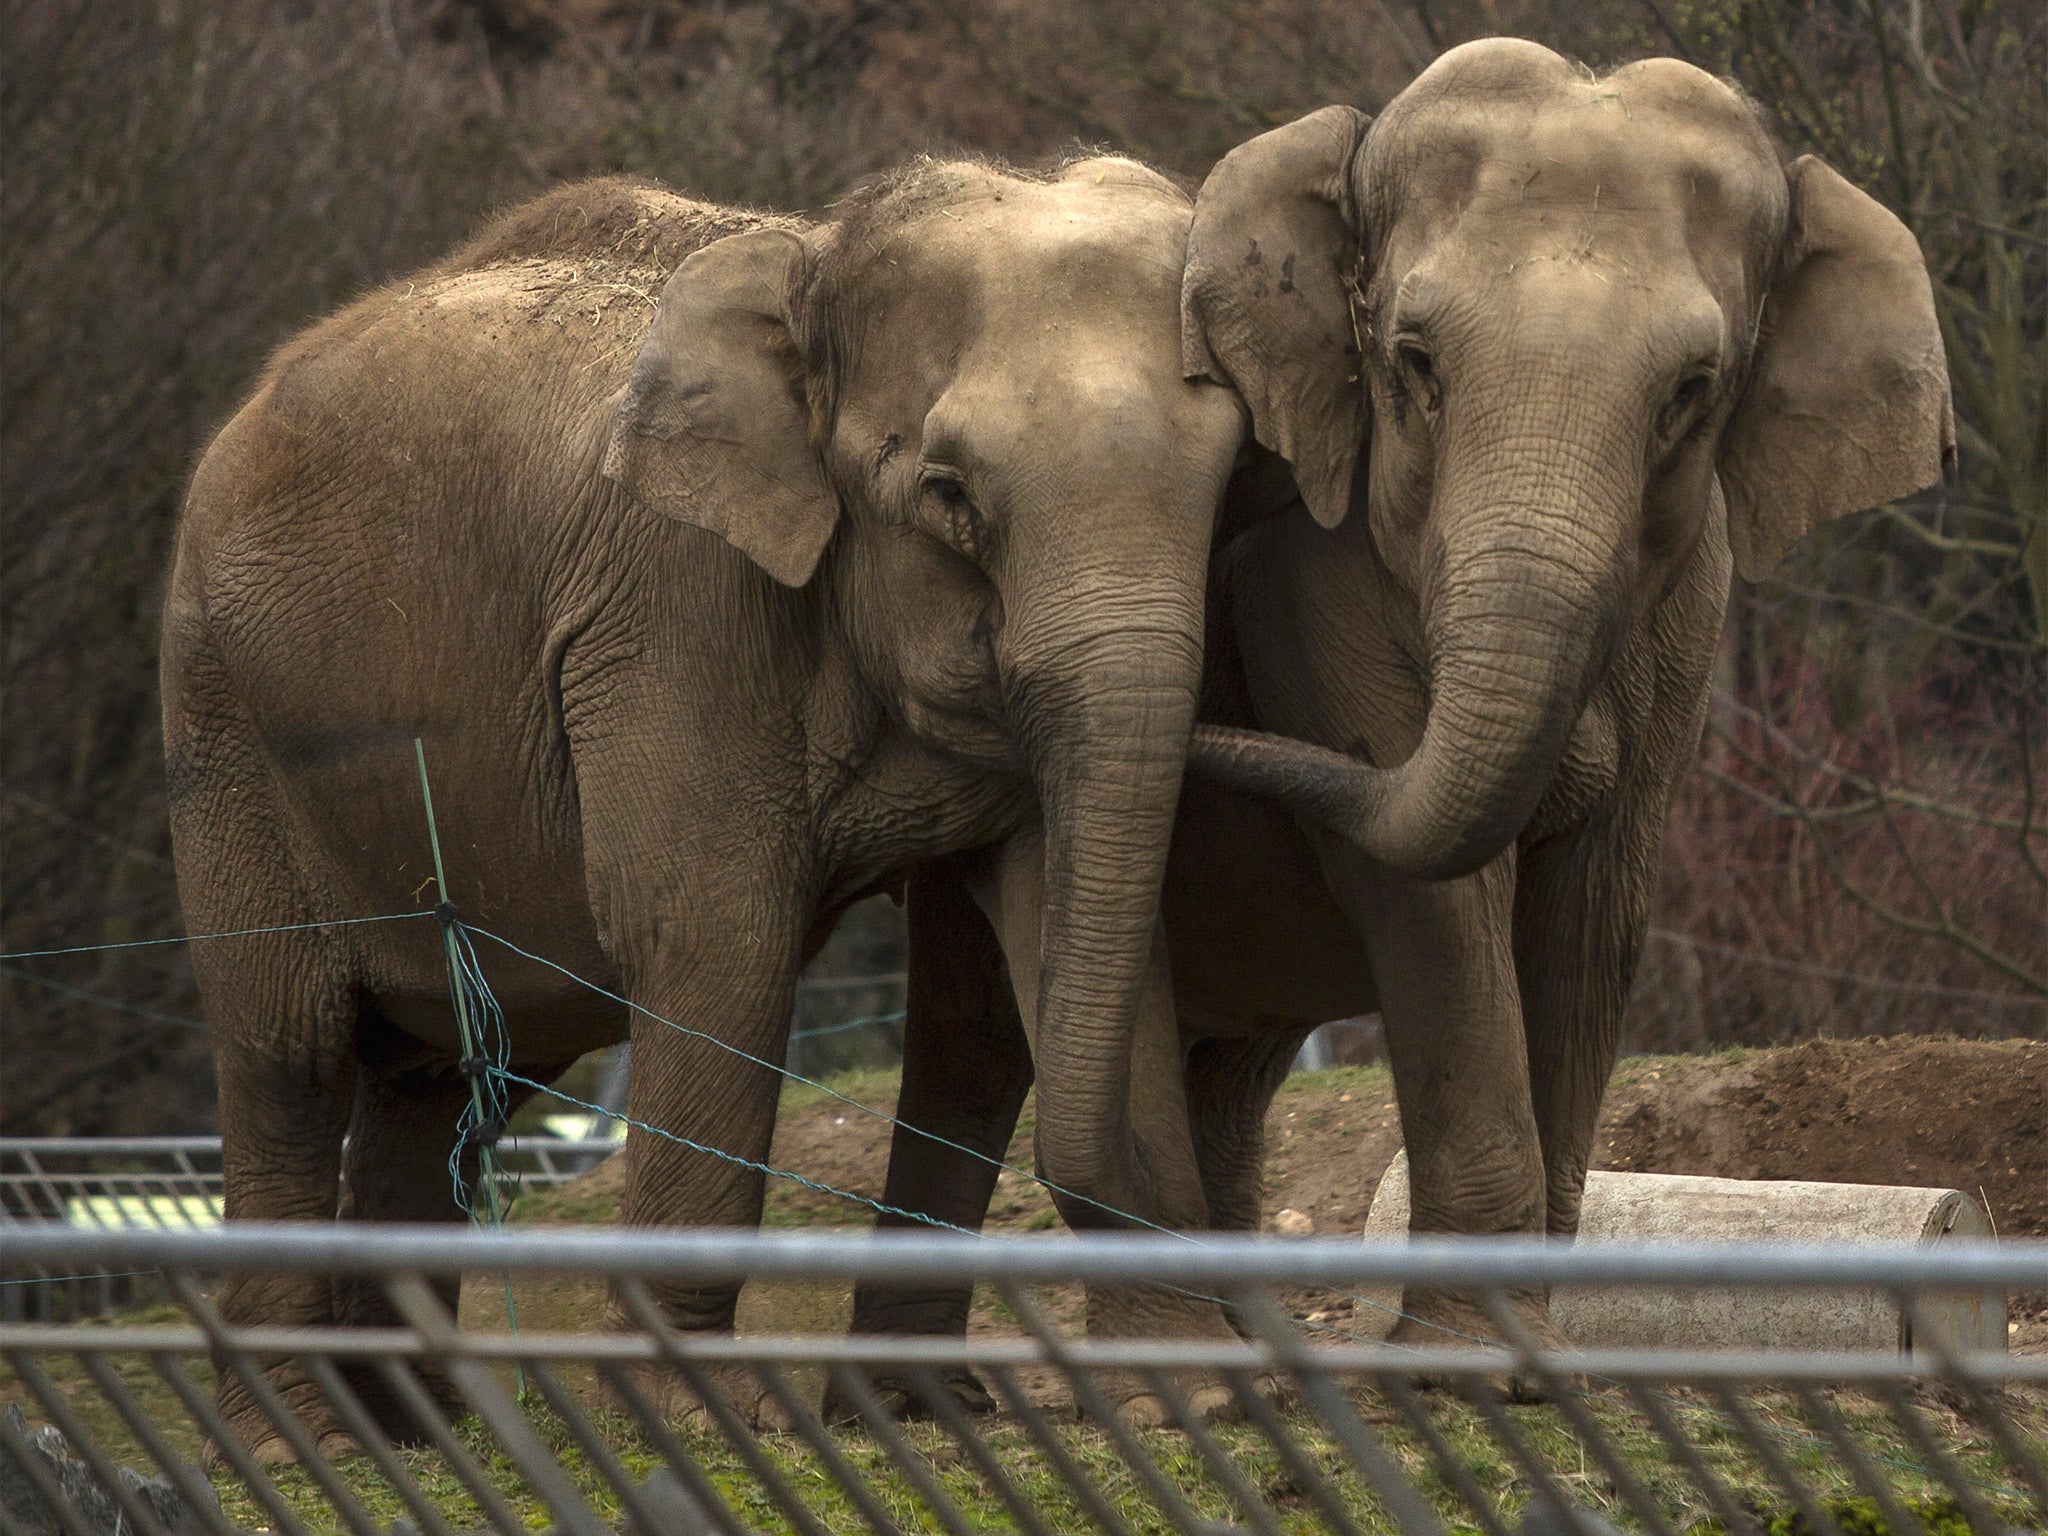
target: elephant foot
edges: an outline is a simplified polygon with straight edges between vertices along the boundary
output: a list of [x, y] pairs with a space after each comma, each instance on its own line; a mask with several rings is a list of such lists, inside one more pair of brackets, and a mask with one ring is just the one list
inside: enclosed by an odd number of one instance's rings
[[[1240, 1337], [1220, 1303], [1162, 1287], [1107, 1286], [1090, 1288], [1088, 1330], [1091, 1338], [1147, 1338], [1239, 1344]], [[1178, 1421], [1168, 1401], [1149, 1377], [1121, 1371], [1104, 1373], [1099, 1379], [1103, 1393], [1121, 1420], [1138, 1428], [1169, 1427]], [[1204, 1368], [1168, 1373], [1189, 1413], [1200, 1423], [1240, 1422], [1245, 1416], [1244, 1405], [1223, 1375]], [[1275, 1401], [1280, 1392], [1280, 1382], [1269, 1376], [1259, 1378], [1259, 1395]]]
[[[870, 1379], [869, 1390], [881, 1412], [895, 1420], [917, 1420], [936, 1416], [928, 1394], [909, 1378], [884, 1372]], [[972, 1416], [994, 1413], [999, 1405], [977, 1374], [966, 1367], [952, 1367], [939, 1371], [940, 1383], [957, 1409]], [[822, 1412], [826, 1423], [835, 1427], [860, 1422], [859, 1412], [834, 1381], [828, 1384]]]
[[[749, 1429], [759, 1432], [780, 1432], [795, 1429], [795, 1421], [787, 1408], [745, 1366], [716, 1362], [700, 1368], [705, 1384]], [[687, 1429], [715, 1426], [717, 1416], [681, 1373], [670, 1367], [641, 1365], [628, 1368], [635, 1385], [651, 1403], [662, 1421]], [[600, 1386], [600, 1398], [607, 1409], [632, 1417], [630, 1403], [607, 1382]]]
[[1115, 1409], [1120, 1419], [1134, 1428], [1165, 1428], [1175, 1420], [1164, 1398], [1143, 1388], [1133, 1387], [1127, 1394], [1118, 1396], [1115, 1401]]
[[[1101, 1377], [1104, 1390], [1122, 1421], [1137, 1428], [1168, 1428], [1180, 1423], [1167, 1401], [1149, 1380], [1117, 1371]], [[1206, 1371], [1175, 1372], [1175, 1384], [1193, 1419], [1205, 1425], [1243, 1422], [1247, 1416], [1244, 1403], [1229, 1383], [1220, 1376]], [[1253, 1389], [1262, 1400], [1277, 1405], [1285, 1400], [1288, 1391], [1281, 1379], [1267, 1374], [1254, 1378]]]
[[[1448, 1349], [1513, 1348], [1494, 1315], [1473, 1298], [1438, 1292], [1411, 1293], [1404, 1301], [1403, 1314], [1386, 1338], [1389, 1345], [1438, 1352]], [[1526, 1365], [1518, 1364], [1506, 1372], [1488, 1372], [1477, 1377], [1510, 1402], [1527, 1404], [1551, 1401], [1559, 1385], [1566, 1391], [1583, 1390], [1584, 1380], [1576, 1374], [1552, 1378], [1549, 1383]], [[1552, 1320], [1541, 1292], [1517, 1292], [1509, 1294], [1509, 1305], [1520, 1333], [1544, 1353], [1568, 1352], [1573, 1346]], [[1424, 1389], [1457, 1391], [1476, 1379], [1470, 1372], [1421, 1370], [1411, 1374], [1411, 1383]]]
[[[299, 1454], [282, 1435], [272, 1432], [247, 1440], [249, 1457], [260, 1467], [277, 1467], [298, 1464]], [[321, 1459], [331, 1463], [363, 1453], [363, 1446], [355, 1437], [337, 1428], [319, 1433], [314, 1444]], [[201, 1467], [209, 1473], [231, 1470], [231, 1465], [215, 1439], [209, 1437], [202, 1448]]]

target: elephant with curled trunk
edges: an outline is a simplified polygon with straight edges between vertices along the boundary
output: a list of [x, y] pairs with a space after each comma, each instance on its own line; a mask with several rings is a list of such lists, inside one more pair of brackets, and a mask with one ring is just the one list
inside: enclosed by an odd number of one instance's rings
[[[1813, 526], [1935, 482], [1953, 448], [1945, 359], [1919, 248], [1900, 220], [1811, 156], [1783, 165], [1751, 107], [1731, 87], [1675, 60], [1648, 60], [1596, 79], [1540, 46], [1494, 39], [1445, 54], [1376, 120], [1333, 107], [1247, 142], [1217, 165], [1198, 197], [1183, 291], [1187, 369], [1240, 391], [1261, 442], [1290, 466], [1301, 500], [1219, 539], [1205, 695], [1162, 900], [1200, 1180], [1214, 1226], [1256, 1223], [1263, 1113], [1301, 1035], [1321, 1020], [1380, 1010], [1412, 1169], [1413, 1228], [1447, 1233], [1574, 1233], [1595, 1125], [1652, 896], [1663, 817], [1696, 747], [1732, 570], [1756, 579]], [[1008, 1015], [993, 935], [963, 894], [976, 874], [954, 862], [913, 881], [906, 1119], [995, 1147], [1034, 1065]], [[987, 1175], [899, 1134], [888, 1198], [965, 1221], [978, 1217]], [[964, 1297], [867, 1290], [857, 1322], [883, 1329], [958, 1327]], [[1419, 1344], [1496, 1328], [1444, 1294], [1411, 1293], [1394, 1337]], [[1532, 1331], [1548, 1332], [1542, 1297], [1520, 1298]], [[1038, 1074], [1072, 1070], [1040, 1042]]]
[[[966, 164], [928, 164], [879, 185], [822, 226], [699, 205], [646, 183], [584, 183], [512, 212], [451, 260], [367, 297], [286, 346], [202, 459], [188, 497], [164, 619], [163, 686], [175, 849], [187, 921], [195, 932], [255, 929], [458, 905], [462, 917], [632, 1001], [637, 1013], [478, 938], [517, 1075], [539, 1080], [631, 1031], [633, 1119], [756, 1163], [767, 1157], [780, 1079], [660, 1020], [781, 1060], [798, 970], [847, 904], [931, 856], [1042, 828], [1044, 984], [1033, 1027], [1076, 1068], [1125, 1042], [1153, 948], [1161, 876], [1199, 687], [1208, 551], [1245, 422], [1231, 390], [1182, 377], [1178, 301], [1191, 200], [1133, 162], [1091, 158], [1044, 178]], [[412, 921], [253, 934], [194, 947], [219, 1073], [229, 1220], [454, 1218], [448, 1160], [468, 1094], [436, 925]], [[763, 1205], [760, 1173], [635, 1131], [624, 1214], [633, 1224], [754, 1225]], [[219, 1297], [229, 1323], [372, 1324], [387, 1316], [381, 1297], [316, 1278], [238, 1275]], [[1052, 1176], [1125, 1205], [1147, 1202], [1139, 1141], [1103, 1163], [1076, 1137], [1047, 1151]], [[1094, 1079], [1047, 1065], [1044, 1088], [1076, 1126], [1111, 1120]], [[730, 1328], [736, 1286], [664, 1292], [678, 1326]], [[242, 1385], [223, 1373], [226, 1417], [264, 1455], [288, 1455]], [[337, 1422], [297, 1362], [279, 1362], [272, 1383], [327, 1436]], [[436, 891], [413, 740], [423, 738], [449, 887]]]

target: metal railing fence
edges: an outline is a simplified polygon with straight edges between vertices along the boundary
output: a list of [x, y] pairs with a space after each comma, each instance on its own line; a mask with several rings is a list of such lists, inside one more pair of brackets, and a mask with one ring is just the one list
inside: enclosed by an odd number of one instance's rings
[[[1222, 1238], [973, 1239], [943, 1236], [233, 1226], [205, 1231], [6, 1228], [0, 1270], [157, 1270], [178, 1312], [111, 1324], [0, 1324], [0, 1489], [12, 1530], [249, 1532], [663, 1532], [836, 1531], [1233, 1532], [1726, 1532], [1925, 1536], [2048, 1530], [2048, 1359], [1948, 1336], [1940, 1297], [2048, 1292], [2048, 1245], [1627, 1247], [1504, 1240], [1398, 1244]], [[1876, 1289], [1914, 1323], [1907, 1351], [1543, 1349], [1530, 1338], [1515, 1299], [1541, 1287]], [[382, 1297], [391, 1321], [378, 1327], [229, 1327], [207, 1291], [222, 1272], [350, 1277]], [[1080, 1287], [1137, 1287], [1227, 1301], [1236, 1330], [1174, 1340], [1084, 1337]], [[836, 1330], [851, 1284], [981, 1288], [967, 1338], [852, 1337]], [[1391, 1285], [1463, 1294], [1506, 1342], [1483, 1343], [1449, 1329], [1378, 1344], [1346, 1326], [1361, 1292]], [[739, 1279], [767, 1294], [772, 1332], [713, 1335], [677, 1330], [658, 1296]], [[401, 1404], [414, 1430], [397, 1444], [372, 1420], [372, 1401]], [[238, 1433], [214, 1407], [221, 1378], [244, 1394]], [[470, 1274], [458, 1312], [428, 1280]], [[970, 1412], [965, 1372], [985, 1383], [994, 1411]], [[516, 1331], [504, 1327], [503, 1285], [521, 1294]]]
[[[0, 1138], [0, 1230], [12, 1223], [56, 1221], [89, 1228], [130, 1227], [187, 1230], [217, 1226], [222, 1216], [221, 1139], [217, 1136]], [[0, 1321], [54, 1320], [105, 1315], [116, 1310], [163, 1299], [162, 1287], [154, 1273], [109, 1270], [90, 1274], [21, 1275], [0, 1286]], [[555, 1187], [586, 1173], [624, 1144], [621, 1140], [507, 1136], [498, 1143], [498, 1165], [509, 1181], [521, 1187]]]

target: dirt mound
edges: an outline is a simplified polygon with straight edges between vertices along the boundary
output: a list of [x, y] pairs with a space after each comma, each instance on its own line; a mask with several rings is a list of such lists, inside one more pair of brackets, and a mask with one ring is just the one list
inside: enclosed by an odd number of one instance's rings
[[2048, 1043], [1905, 1038], [1853, 1042], [1819, 1041], [1795, 1047], [1706, 1058], [1664, 1058], [1624, 1064], [1603, 1113], [1598, 1167], [1641, 1171], [1955, 1188], [1983, 1203], [2001, 1235], [2048, 1235]]

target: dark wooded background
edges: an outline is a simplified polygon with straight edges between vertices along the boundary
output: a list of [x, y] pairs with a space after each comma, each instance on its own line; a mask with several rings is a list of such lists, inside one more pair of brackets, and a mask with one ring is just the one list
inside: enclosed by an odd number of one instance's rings
[[[2042, 878], [2043, 615], [2048, 612], [2048, 15], [2037, 0], [1128, 0], [797, 0], [720, 4], [672, 0], [175, 0], [0, 0], [0, 342], [0, 645], [6, 686], [0, 740], [0, 950], [101, 943], [179, 931], [162, 804], [154, 663], [160, 585], [184, 475], [271, 348], [304, 321], [449, 247], [489, 211], [568, 176], [634, 170], [707, 198], [813, 209], [906, 153], [960, 146], [1027, 160], [1082, 142], [1129, 151], [1194, 178], [1241, 138], [1333, 100], [1374, 110], [1445, 46], [1496, 31], [1531, 36], [1596, 65], [1673, 52], [1741, 81], [1772, 115], [1788, 152], [1818, 151], [1909, 218], [1931, 257], [1956, 374], [1965, 469], [1947, 490], [1830, 529], [1781, 580], [1737, 595], [1708, 745], [1672, 826], [1663, 894], [1632, 1016], [1636, 1044], [1680, 1048], [1881, 1030], [2040, 1033], [2048, 1026], [2048, 885]], [[209, 1063], [190, 984], [176, 949], [0, 963], [0, 1132], [186, 1131], [214, 1123]], [[822, 965], [839, 974], [895, 968], [895, 928], [877, 910]], [[849, 988], [841, 1004], [806, 1003], [812, 1028], [888, 997]]]

